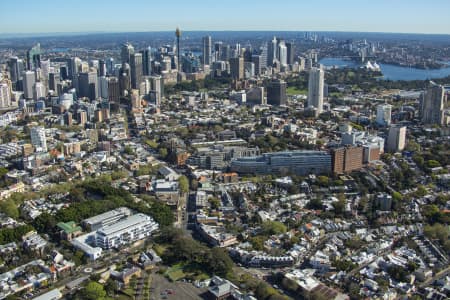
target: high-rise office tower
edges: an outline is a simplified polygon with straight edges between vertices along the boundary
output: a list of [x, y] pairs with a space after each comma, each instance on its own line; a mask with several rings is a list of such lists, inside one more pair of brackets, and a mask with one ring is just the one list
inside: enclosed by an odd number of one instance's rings
[[143, 71], [143, 75], [148, 76], [150, 76], [152, 73], [152, 56], [151, 47], [148, 47], [148, 48], [142, 51], [141, 50], [142, 56], [142, 61]]
[[49, 73], [49, 89], [55, 92], [58, 92], [57, 87], [60, 82], [60, 75], [61, 74], [52, 72], [53, 73]]
[[99, 60], [98, 69], [98, 76], [106, 76], [107, 74], [106, 62], [103, 60]]
[[29, 70], [33, 70], [40, 67], [41, 51], [40, 44], [38, 43], [29, 50], [27, 52], [27, 69]]
[[324, 71], [320, 68], [312, 68], [309, 74], [308, 93], [308, 107], [314, 107], [316, 110], [316, 116], [323, 112], [323, 104], [324, 82]]
[[121, 57], [122, 63], [130, 63], [131, 55], [135, 53], [134, 47], [129, 43], [128, 42], [124, 44], [123, 44], [121, 48]]
[[119, 79], [118, 81], [117, 77], [109, 77], [107, 78], [108, 88], [108, 97], [109, 101], [114, 103], [118, 104], [120, 100], [120, 90]]
[[266, 68], [268, 65], [268, 48], [266, 43], [261, 47], [259, 52], [261, 56], [261, 64], [262, 68]]
[[388, 137], [386, 145], [386, 150], [389, 152], [396, 152], [403, 151], [405, 147], [406, 143], [406, 126], [396, 125], [392, 125], [389, 129]]
[[293, 65], [294, 63], [294, 53], [295, 51], [294, 44], [290, 42], [286, 42], [285, 44], [287, 49], [287, 64], [289, 65]]
[[123, 63], [122, 66], [119, 71], [119, 79], [120, 95], [123, 96], [125, 95], [125, 91], [129, 91], [131, 89], [131, 85], [130, 68], [129, 64], [125, 63]]
[[268, 44], [268, 48], [267, 46], [268, 51], [267, 60], [267, 64], [268, 66], [272, 66], [274, 61], [277, 60], [278, 54], [277, 52], [278, 48], [278, 42], [275, 36]]
[[392, 106], [388, 104], [377, 105], [376, 123], [381, 126], [389, 126], [391, 123], [391, 118]]
[[212, 43], [211, 36], [204, 36], [202, 40], [203, 45], [202, 54], [202, 61], [203, 65], [210, 65], [212, 62]]
[[87, 72], [79, 73], [78, 79], [79, 89], [79, 93], [80, 97], [88, 97], [90, 100], [94, 100], [98, 98], [98, 82], [97, 71], [94, 69], [90, 70], [92, 71]]
[[24, 69], [25, 69], [23, 60], [18, 58], [19, 57], [11, 57], [8, 61], [8, 68], [10, 73], [12, 84], [13, 89], [16, 90], [22, 90], [23, 88], [22, 83], [23, 73]]
[[81, 64], [81, 59], [77, 57], [73, 57], [71, 60], [69, 69], [69, 73], [71, 77], [72, 81], [73, 80], [78, 77], [78, 73], [80, 72]]
[[244, 77], [248, 79], [249, 78], [253, 78], [255, 75], [255, 64], [252, 62], [244, 62]]
[[41, 100], [39, 99], [45, 98], [46, 94], [46, 89], [45, 85], [41, 82], [35, 82], [33, 90], [33, 99], [36, 100]]
[[287, 48], [284, 41], [281, 41], [278, 46], [278, 58], [282, 66], [286, 66], [287, 64]]
[[6, 83], [0, 83], [0, 109], [5, 109], [10, 107], [11, 105], [11, 87]]
[[139, 87], [140, 82], [141, 84], [143, 74], [142, 55], [141, 53], [135, 53], [131, 55], [130, 62], [131, 81], [131, 85], [133, 89], [138, 89]]
[[422, 98], [421, 109], [421, 116], [423, 124], [438, 124], [442, 125], [444, 122], [444, 111], [446, 99], [444, 87], [431, 82], [430, 85], [425, 92]]
[[46, 152], [47, 150], [47, 145], [46, 140], [45, 129], [44, 127], [36, 126], [37, 127], [32, 127], [30, 131], [32, 145], [36, 148], [36, 152]]
[[220, 42], [215, 42], [214, 47], [214, 61], [220, 61], [222, 58], [222, 42], [218, 41]]
[[33, 89], [36, 79], [35, 81], [36, 75], [35, 77], [35, 72], [31, 71], [27, 71], [23, 72], [23, 85], [24, 97], [27, 99], [32, 99], [33, 97]]
[[273, 105], [275, 106], [286, 105], [287, 98], [286, 89], [287, 86], [285, 81], [278, 79], [273, 79], [269, 84], [267, 88], [267, 104]]
[[114, 72], [114, 58], [109, 58], [106, 63], [107, 67], [107, 73], [108, 75], [112, 75]]
[[263, 59], [261, 55], [253, 54], [251, 60], [254, 64], [255, 68], [255, 75], [260, 75], [263, 67]]
[[98, 89], [99, 97], [103, 99], [108, 99], [108, 79], [104, 76], [99, 76], [98, 79]]
[[230, 64], [230, 69], [231, 77], [234, 79], [240, 80], [244, 78], [244, 61], [243, 57], [235, 57], [237, 58], [232, 58], [229, 60]]

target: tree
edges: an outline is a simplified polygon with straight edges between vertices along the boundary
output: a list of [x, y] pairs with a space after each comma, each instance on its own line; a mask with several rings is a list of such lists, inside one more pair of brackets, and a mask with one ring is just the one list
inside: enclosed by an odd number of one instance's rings
[[318, 176], [317, 179], [318, 184], [323, 187], [327, 187], [329, 184], [329, 178], [326, 176]]
[[255, 294], [257, 299], [268, 299], [272, 296], [278, 294], [277, 291], [266, 283], [264, 282], [260, 282], [256, 288]]
[[233, 262], [226, 251], [222, 248], [216, 247], [211, 250], [211, 255], [209, 264], [212, 272], [219, 275], [220, 276], [224, 276], [228, 273], [231, 272], [234, 265]]
[[159, 149], [159, 153], [158, 151], [160, 157], [164, 159], [168, 156], [168, 150], [165, 148], [163, 147]]
[[1, 202], [0, 203], [0, 210], [8, 216], [14, 219], [17, 219], [19, 216], [19, 211], [17, 206], [14, 201], [10, 198], [6, 200]]
[[310, 200], [307, 205], [307, 208], [312, 209], [319, 210], [323, 209], [323, 204], [321, 199], [317, 198], [314, 198]]
[[276, 221], [267, 221], [262, 224], [263, 233], [269, 235], [276, 235], [284, 233], [286, 233], [287, 229], [285, 225], [283, 223]]
[[92, 281], [88, 283], [84, 290], [84, 295], [85, 299], [91, 300], [104, 299], [105, 299], [106, 295], [106, 292], [103, 286], [101, 284]]
[[215, 197], [212, 197], [208, 199], [208, 201], [211, 207], [211, 209], [216, 210], [220, 207], [221, 202], [219, 198]]
[[185, 193], [189, 192], [189, 182], [186, 176], [182, 175], [183, 176], [180, 176], [178, 180], [180, 191], [183, 194], [187, 194]]
[[133, 155], [134, 153], [133, 149], [128, 145], [124, 147], [124, 153], [129, 155]]

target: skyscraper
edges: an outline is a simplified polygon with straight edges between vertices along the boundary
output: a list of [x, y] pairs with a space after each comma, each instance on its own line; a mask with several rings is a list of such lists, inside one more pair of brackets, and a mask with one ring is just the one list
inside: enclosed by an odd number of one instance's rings
[[106, 63], [104, 60], [99, 60], [98, 72], [98, 76], [106, 76], [107, 72]]
[[23, 72], [23, 85], [24, 97], [27, 99], [32, 99], [33, 97], [33, 88], [36, 80], [35, 79], [35, 72], [31, 71], [27, 71]]
[[21, 90], [23, 89], [22, 84], [22, 79], [24, 68], [24, 64], [23, 60], [18, 58], [19, 57], [11, 57], [8, 61], [8, 67], [10, 74], [13, 87], [14, 90]]
[[119, 104], [120, 96], [120, 92], [119, 79], [118, 81], [117, 77], [109, 77], [107, 78], [108, 88], [108, 97], [109, 101], [114, 103]]
[[278, 42], [275, 36], [268, 44], [267, 50], [268, 48], [267, 62], [267, 66], [272, 66], [274, 61], [275, 60], [276, 60], [278, 56], [277, 54], [278, 46], [277, 48]]
[[131, 55], [135, 52], [134, 48], [131, 44], [127, 42], [128, 43], [123, 44], [121, 48], [121, 57], [122, 63], [130, 63]]
[[381, 104], [383, 105], [378, 105], [377, 108], [376, 123], [381, 126], [389, 126], [391, 123], [391, 118], [392, 106], [388, 104]]
[[324, 82], [324, 71], [320, 68], [312, 68], [309, 74], [308, 93], [308, 107], [310, 108], [314, 107], [316, 110], [316, 116], [323, 112], [323, 104]]
[[29, 70], [33, 70], [40, 67], [41, 50], [40, 45], [39, 43], [38, 43], [29, 50], [27, 52], [27, 69]]
[[282, 66], [286, 66], [287, 64], [287, 48], [284, 41], [281, 41], [278, 46], [278, 58]]
[[275, 106], [286, 105], [287, 98], [286, 93], [286, 88], [287, 86], [285, 81], [278, 79], [276, 79], [271, 81], [267, 88], [267, 104], [273, 105]]
[[260, 75], [263, 67], [263, 59], [261, 55], [257, 55], [255, 54], [254, 56], [253, 54], [251, 59], [254, 64], [255, 68], [255, 75]]
[[177, 41], [177, 56], [178, 72], [177, 81], [180, 82], [181, 82], [181, 69], [182, 71], [181, 65], [180, 48], [180, 43], [181, 31], [177, 26], [175, 33], [175, 34]]
[[294, 63], [294, 53], [295, 51], [294, 44], [290, 42], [286, 42], [285, 44], [287, 49], [287, 64], [289, 65], [293, 65]]
[[140, 84], [142, 80], [143, 72], [143, 68], [142, 61], [143, 63], [142, 54], [140, 53], [135, 53], [131, 55], [130, 63], [131, 79], [131, 85], [133, 89], [138, 89]]
[[60, 82], [60, 75], [61, 74], [52, 72], [53, 73], [49, 73], [49, 89], [55, 92], [59, 92], [57, 90], [57, 87]]
[[34, 84], [33, 93], [33, 99], [35, 100], [39, 100], [43, 98], [45, 98], [46, 94], [46, 89], [43, 83], [39, 82], [37, 82]]
[[142, 51], [141, 50], [142, 55], [142, 59], [143, 75], [148, 76], [150, 76], [152, 73], [152, 56], [151, 47], [148, 47], [148, 48]]
[[240, 80], [244, 78], [244, 61], [243, 57], [235, 57], [237, 58], [232, 58], [229, 60], [230, 64], [230, 69], [231, 77], [234, 79]]
[[127, 91], [129, 91], [131, 88], [130, 72], [130, 68], [128, 64], [127, 63], [123, 63], [122, 66], [119, 71], [119, 80], [120, 94], [121, 96], [125, 96]]
[[79, 93], [80, 97], [87, 97], [91, 100], [93, 100], [97, 99], [98, 95], [98, 82], [97, 71], [94, 69], [88, 72], [79, 73], [78, 79], [79, 83]]
[[444, 123], [444, 119], [445, 95], [445, 90], [443, 86], [435, 84], [434, 82], [431, 82], [430, 85], [423, 95], [421, 109], [421, 116], [423, 124], [438, 124], [442, 125]]
[[45, 133], [45, 129], [44, 127], [36, 126], [37, 127], [32, 127], [30, 131], [32, 145], [36, 148], [36, 152], [46, 152], [47, 150], [46, 137]]
[[211, 36], [204, 36], [202, 40], [203, 44], [202, 57], [202, 63], [205, 65], [210, 65], [212, 62], [212, 43]]
[[389, 129], [389, 131], [386, 146], [386, 150], [389, 152], [397, 152], [401, 151], [405, 148], [406, 142], [406, 126], [396, 125], [392, 125]]

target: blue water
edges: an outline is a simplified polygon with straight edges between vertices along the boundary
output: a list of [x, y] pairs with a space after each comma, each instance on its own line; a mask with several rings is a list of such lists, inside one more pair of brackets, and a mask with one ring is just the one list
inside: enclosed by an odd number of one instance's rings
[[[398, 80], [404, 80], [408, 81], [415, 80], [424, 80], [436, 78], [442, 78], [450, 76], [450, 67], [439, 69], [431, 70], [427, 70], [397, 66], [388, 64], [379, 63], [384, 79], [397, 81]], [[354, 61], [341, 59], [342, 58], [325, 58], [320, 60], [320, 64], [329, 67], [335, 66], [341, 68], [345, 67], [352, 68], [356, 68], [362, 65]]]

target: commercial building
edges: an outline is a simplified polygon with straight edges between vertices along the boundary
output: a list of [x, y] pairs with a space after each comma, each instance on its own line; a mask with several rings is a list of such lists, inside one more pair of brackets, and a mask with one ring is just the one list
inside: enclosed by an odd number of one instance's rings
[[323, 112], [323, 107], [324, 85], [324, 71], [319, 68], [312, 68], [309, 74], [308, 93], [308, 108], [314, 108], [317, 116]]
[[405, 148], [406, 142], [406, 127], [404, 126], [398, 125], [394, 125], [390, 127], [387, 140], [386, 146], [386, 150], [389, 152], [397, 152], [401, 151]]
[[287, 97], [286, 92], [286, 88], [287, 86], [285, 81], [281, 80], [272, 80], [267, 88], [267, 103], [275, 106], [286, 105]]
[[235, 58], [231, 58], [229, 62], [230, 62], [230, 73], [232, 78], [235, 79], [240, 80], [244, 78], [244, 58], [242, 57], [237, 57]]
[[142, 54], [140, 53], [133, 53], [135, 54], [131, 54], [130, 62], [131, 80], [131, 87], [134, 89], [139, 89], [139, 86], [142, 80], [143, 72], [143, 61]]
[[231, 169], [237, 173], [246, 174], [268, 174], [277, 173], [275, 174], [291, 173], [299, 175], [318, 174], [327, 173], [331, 172], [331, 155], [324, 151], [289, 151], [285, 152], [266, 153], [260, 156], [250, 157], [245, 157], [236, 159], [231, 162]]

